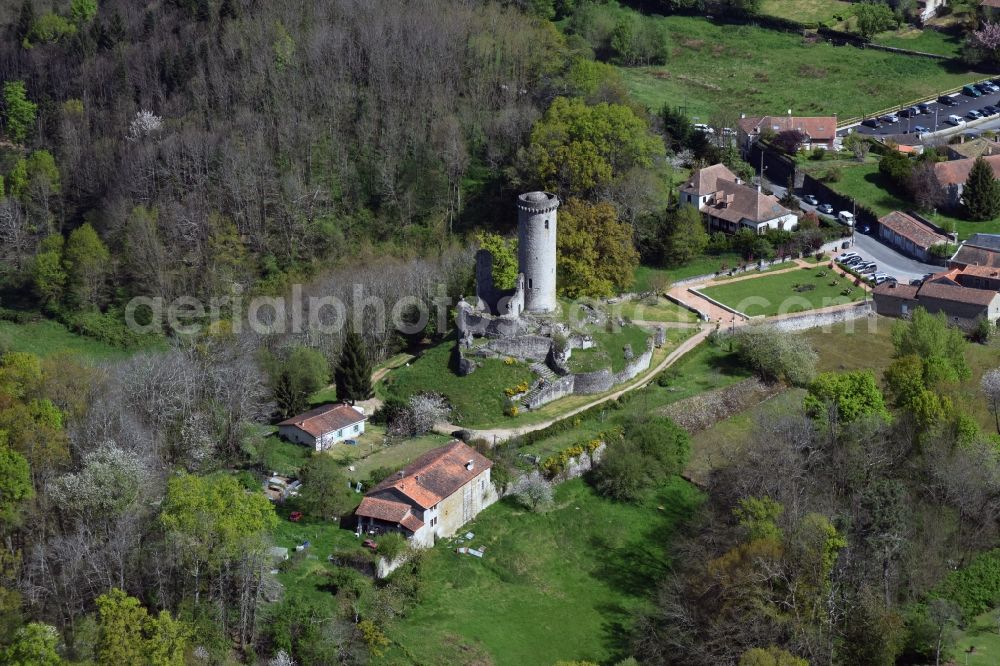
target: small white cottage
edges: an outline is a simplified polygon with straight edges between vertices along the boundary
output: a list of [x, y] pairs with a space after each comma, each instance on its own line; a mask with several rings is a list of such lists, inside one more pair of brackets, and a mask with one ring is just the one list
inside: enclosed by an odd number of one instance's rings
[[344, 440], [355, 439], [364, 432], [366, 416], [360, 408], [344, 404], [332, 404], [319, 407], [288, 419], [278, 424], [278, 432], [280, 436], [293, 442], [310, 446], [317, 451], [327, 450], [333, 445]]

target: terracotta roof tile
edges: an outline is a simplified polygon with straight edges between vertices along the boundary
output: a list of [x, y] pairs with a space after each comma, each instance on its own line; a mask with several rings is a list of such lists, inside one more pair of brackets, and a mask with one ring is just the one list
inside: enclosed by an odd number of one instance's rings
[[299, 415], [294, 416], [278, 424], [280, 426], [295, 426], [315, 437], [319, 437], [330, 432], [342, 429], [365, 420], [365, 416], [351, 406], [344, 404], [334, 404], [319, 407]]
[[918, 294], [918, 301], [925, 298], [930, 298], [938, 300], [974, 305], [987, 306], [995, 299], [1000, 297], [1000, 293], [992, 290], [969, 288], [956, 286], [941, 282], [925, 282], [920, 288]]
[[[974, 159], [959, 159], [942, 162], [934, 163], [934, 170], [939, 184], [946, 187], [965, 183], [975, 161]], [[983, 158], [991, 167], [995, 176], [1000, 176], [1000, 155], [990, 155]]]
[[935, 231], [909, 215], [898, 211], [894, 211], [879, 219], [880, 224], [912, 242], [919, 247], [926, 248], [936, 244], [949, 241], [948, 237]]
[[910, 285], [905, 285], [888, 282], [884, 282], [873, 289], [873, 294], [877, 296], [886, 296], [910, 300], [916, 299], [918, 287]]
[[951, 260], [954, 263], [967, 265], [971, 266], [975, 265], [989, 267], [1000, 267], [1000, 252], [984, 248], [973, 246], [967, 243], [961, 246]]
[[741, 118], [738, 122], [740, 127], [746, 134], [755, 134], [765, 127], [777, 132], [789, 130], [798, 130], [803, 132], [813, 141], [820, 141], [833, 142], [836, 136], [837, 120], [836, 116], [823, 117], [769, 116]]
[[376, 495], [390, 489], [397, 491], [423, 508], [429, 508], [451, 495], [486, 469], [492, 467], [492, 462], [461, 441], [456, 440], [446, 445], [427, 452], [408, 465], [400, 472], [384, 480], [370, 491], [368, 495]]
[[380, 498], [365, 496], [356, 510], [356, 515], [383, 520], [389, 522], [399, 522], [404, 519], [405, 515], [410, 513], [410, 507], [402, 502]]
[[693, 173], [691, 179], [683, 186], [682, 191], [699, 196], [704, 196], [712, 193], [718, 190], [718, 182], [720, 179], [733, 182], [737, 181], [738, 177], [727, 167], [723, 164], [719, 163], [699, 170]]

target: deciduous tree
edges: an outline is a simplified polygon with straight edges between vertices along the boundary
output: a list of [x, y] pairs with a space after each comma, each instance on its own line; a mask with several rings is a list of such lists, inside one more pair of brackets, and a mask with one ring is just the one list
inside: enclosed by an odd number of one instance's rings
[[6, 81], [3, 88], [4, 108], [4, 119], [6, 131], [9, 137], [16, 142], [23, 142], [34, 124], [38, 105], [28, 99], [24, 81]]
[[638, 262], [638, 253], [633, 245], [631, 228], [618, 220], [614, 208], [609, 204], [591, 204], [573, 197], [559, 210], [559, 224], [557, 270], [559, 291], [572, 298], [584, 296], [598, 297], [611, 295], [617, 289], [623, 289], [631, 285]]
[[354, 494], [339, 462], [328, 455], [320, 454], [312, 457], [300, 471], [302, 486], [299, 501], [303, 509], [308, 515], [325, 520], [330, 520], [345, 514], [353, 508], [354, 503], [353, 498]]

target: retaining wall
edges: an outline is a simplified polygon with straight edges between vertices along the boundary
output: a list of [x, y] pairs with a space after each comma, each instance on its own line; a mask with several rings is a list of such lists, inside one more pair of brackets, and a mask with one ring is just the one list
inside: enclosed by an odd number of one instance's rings
[[529, 409], [535, 409], [555, 400], [574, 394], [575, 384], [575, 375], [568, 375], [548, 383], [529, 401], [527, 405]]
[[548, 356], [552, 341], [549, 337], [533, 335], [526, 335], [513, 338], [501, 338], [490, 340], [487, 344], [488, 348], [499, 354], [520, 359], [527, 359], [539, 362], [544, 362]]
[[788, 332], [804, 330], [833, 325], [847, 321], [865, 318], [872, 314], [871, 304], [860, 303], [855, 306], [837, 311], [802, 315], [769, 322], [775, 329]]
[[571, 376], [575, 377], [574, 394], [591, 394], [602, 393], [611, 389], [614, 384], [614, 376], [609, 368], [603, 368], [596, 371], [585, 373], [578, 373]]
[[613, 384], [620, 384], [632, 380], [639, 374], [648, 369], [652, 358], [652, 350], [647, 350], [627, 364], [621, 371], [613, 374]]

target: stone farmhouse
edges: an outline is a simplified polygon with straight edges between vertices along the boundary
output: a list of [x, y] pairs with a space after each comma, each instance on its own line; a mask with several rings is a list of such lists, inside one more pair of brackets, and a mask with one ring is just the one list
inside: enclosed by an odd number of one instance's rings
[[403, 535], [414, 545], [421, 547], [433, 547], [436, 538], [443, 538], [451, 536], [484, 509], [497, 501], [498, 495], [491, 481], [491, 461], [461, 441], [455, 440], [448, 444], [429, 451], [367, 492], [356, 512], [359, 531], [397, 532]]
[[898, 211], [894, 211], [879, 219], [879, 237], [886, 244], [909, 256], [925, 262], [930, 259], [932, 247], [952, 241], [947, 235], [938, 232], [911, 215]]
[[[971, 158], [967, 158], [934, 163], [934, 169], [935, 177], [945, 196], [947, 206], [954, 208], [961, 205], [964, 187], [975, 160]], [[986, 155], [983, 157], [992, 169], [995, 177], [1000, 176], [1000, 154]]]
[[875, 312], [884, 316], [908, 318], [916, 307], [923, 308], [932, 314], [944, 313], [950, 322], [968, 331], [974, 330], [981, 320], [986, 320], [995, 325], [1000, 315], [1000, 293], [991, 289], [982, 289], [960, 286], [945, 275], [939, 274], [930, 278], [920, 286], [904, 285], [888, 282], [878, 285], [873, 292], [873, 305]]
[[756, 188], [745, 184], [723, 164], [716, 164], [695, 172], [692, 177], [680, 190], [680, 205], [697, 207], [706, 219], [710, 230], [718, 230], [728, 233], [734, 233], [745, 228], [764, 235], [769, 229], [793, 230], [798, 224], [798, 216], [780, 204], [773, 195], [765, 195]]
[[801, 148], [807, 150], [818, 147], [830, 150], [839, 150], [841, 140], [837, 135], [837, 116], [821, 117], [797, 117], [790, 115], [785, 116], [774, 116], [752, 117], [742, 116], [738, 122], [737, 136], [738, 145], [745, 153], [764, 131], [779, 133], [783, 131], [794, 130], [800, 131], [807, 138]]
[[312, 447], [316, 451], [328, 450], [336, 443], [355, 438], [364, 433], [366, 417], [360, 408], [341, 403], [325, 405], [292, 417], [278, 424], [278, 434], [287, 440]]

